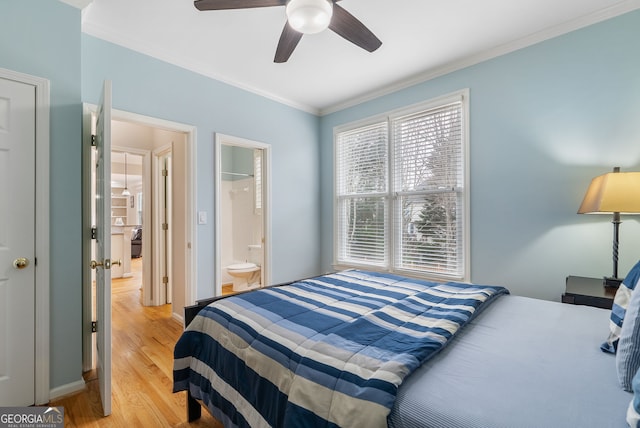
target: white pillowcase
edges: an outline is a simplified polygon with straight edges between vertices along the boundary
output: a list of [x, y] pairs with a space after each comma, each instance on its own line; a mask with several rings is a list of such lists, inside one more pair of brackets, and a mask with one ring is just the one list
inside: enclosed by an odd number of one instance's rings
[[631, 298], [624, 317], [624, 321], [622, 325], [620, 335], [616, 356], [616, 366], [620, 383], [625, 391], [632, 391], [632, 381], [637, 372], [640, 367], [640, 290], [637, 284], [631, 294]]
[[605, 342], [601, 345], [601, 349], [605, 352], [615, 354], [617, 349], [623, 323], [625, 316], [631, 297], [633, 291], [640, 279], [640, 261], [634, 265], [625, 278], [615, 294], [609, 322], [610, 328], [610, 333]]

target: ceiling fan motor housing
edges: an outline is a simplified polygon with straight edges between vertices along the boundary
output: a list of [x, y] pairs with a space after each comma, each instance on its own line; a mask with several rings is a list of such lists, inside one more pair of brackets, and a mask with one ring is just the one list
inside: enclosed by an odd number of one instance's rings
[[333, 11], [333, 2], [330, 0], [289, 0], [286, 6], [286, 13], [289, 24], [294, 29], [299, 32], [306, 34], [312, 34], [320, 32], [326, 29], [330, 24]]

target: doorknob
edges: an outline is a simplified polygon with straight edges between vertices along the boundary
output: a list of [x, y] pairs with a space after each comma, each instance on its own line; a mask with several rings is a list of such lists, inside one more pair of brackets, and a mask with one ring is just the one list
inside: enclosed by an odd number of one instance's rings
[[98, 262], [95, 260], [91, 260], [90, 265], [91, 269], [96, 269], [98, 267], [102, 267], [104, 265], [103, 262]]
[[23, 269], [27, 267], [29, 263], [29, 261], [28, 259], [23, 257], [18, 257], [20, 258], [16, 258], [13, 262], [13, 267], [16, 269]]
[[122, 266], [122, 261], [120, 260], [115, 260], [113, 261], [109, 259], [104, 259], [104, 261], [103, 262], [99, 262], [95, 260], [91, 260], [90, 265], [91, 269], [95, 269], [98, 267], [104, 267], [104, 269], [110, 269], [112, 265], [115, 265]]

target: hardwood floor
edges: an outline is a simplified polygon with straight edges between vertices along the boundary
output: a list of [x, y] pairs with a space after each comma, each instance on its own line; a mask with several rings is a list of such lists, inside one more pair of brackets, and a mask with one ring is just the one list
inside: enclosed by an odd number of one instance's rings
[[229, 284], [223, 284], [222, 287], [222, 295], [229, 295], [234, 293], [233, 290], [233, 284], [231, 283]]
[[203, 410], [201, 419], [190, 424], [187, 421], [185, 406], [186, 392], [172, 394], [172, 378], [173, 348], [183, 329], [181, 323], [171, 318], [171, 306], [145, 307], [141, 306], [141, 269], [142, 259], [132, 259], [133, 278], [113, 280], [112, 285], [112, 415], [103, 418], [98, 382], [94, 372], [85, 373], [86, 387], [83, 392], [52, 401], [49, 405], [65, 407], [65, 428], [78, 427], [209, 427], [222, 428], [221, 424]]

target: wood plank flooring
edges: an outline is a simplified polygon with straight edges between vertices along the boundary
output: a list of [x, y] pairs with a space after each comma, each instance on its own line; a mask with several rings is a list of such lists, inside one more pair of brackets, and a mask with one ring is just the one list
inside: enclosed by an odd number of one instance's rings
[[132, 259], [132, 278], [114, 280], [112, 284], [112, 344], [113, 352], [112, 415], [103, 418], [98, 382], [94, 372], [85, 373], [86, 386], [85, 391], [50, 402], [50, 406], [63, 406], [65, 410], [65, 428], [82, 427], [209, 427], [222, 428], [221, 424], [203, 410], [201, 419], [189, 424], [186, 415], [186, 392], [172, 393], [173, 348], [183, 329], [181, 323], [171, 318], [171, 306], [145, 307], [141, 305], [141, 259]]

